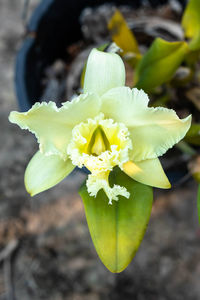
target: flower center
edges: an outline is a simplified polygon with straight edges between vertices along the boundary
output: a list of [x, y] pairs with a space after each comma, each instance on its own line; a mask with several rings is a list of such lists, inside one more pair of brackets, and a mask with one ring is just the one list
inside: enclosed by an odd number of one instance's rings
[[100, 189], [103, 188], [109, 198], [111, 203], [112, 199], [117, 200], [117, 195], [121, 195], [128, 197], [129, 194], [125, 188], [119, 186], [109, 187], [108, 177], [111, 170], [116, 166], [122, 167], [125, 162], [129, 161], [129, 149], [132, 149], [132, 143], [129, 137], [129, 132], [126, 126], [121, 123], [116, 123], [111, 119], [104, 119], [104, 114], [101, 113], [93, 119], [89, 119], [85, 122], [82, 122], [74, 127], [72, 131], [72, 139], [67, 148], [67, 152], [72, 161], [72, 163], [80, 168], [84, 166], [90, 170], [92, 174], [88, 176], [87, 185], [89, 194], [95, 196]]
[[87, 122], [82, 122], [74, 127], [72, 131], [72, 139], [68, 146], [67, 151], [68, 154], [71, 159], [73, 164], [79, 167], [85, 166], [92, 172], [100, 172], [110, 170], [117, 165], [122, 166], [123, 163], [129, 160], [129, 156], [128, 153], [129, 149], [132, 149], [132, 144], [130, 139], [128, 130], [124, 124], [120, 123], [116, 123], [111, 119], [104, 119], [104, 116], [101, 112], [98, 116], [93, 119], [88, 119]]

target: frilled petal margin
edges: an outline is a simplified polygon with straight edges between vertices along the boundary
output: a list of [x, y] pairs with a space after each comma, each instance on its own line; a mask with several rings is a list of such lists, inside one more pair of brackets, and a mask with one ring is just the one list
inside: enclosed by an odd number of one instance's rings
[[130, 194], [124, 186], [114, 184], [111, 188], [108, 178], [110, 172], [108, 171], [106, 172], [101, 172], [98, 174], [92, 174], [88, 175], [88, 178], [86, 182], [87, 189], [90, 196], [94, 196], [96, 197], [98, 193], [102, 188], [108, 198], [109, 202], [111, 205], [113, 200], [117, 201], [119, 200], [119, 196], [124, 196], [125, 198], [129, 198]]
[[52, 187], [58, 183], [66, 177], [75, 167], [71, 162], [71, 160], [69, 159], [65, 161], [60, 158], [59, 156], [55, 155], [46, 156], [39, 151], [32, 157], [26, 169], [24, 179], [26, 188], [32, 197], [33, 196]]
[[107, 118], [111, 118], [118, 122], [122, 122], [128, 127], [133, 145], [133, 148], [130, 159], [134, 161], [138, 161], [155, 158], [162, 155], [170, 148], [180, 141], [185, 135], [191, 124], [191, 115], [184, 119], [180, 119], [173, 110], [160, 107], [156, 108], [147, 108], [148, 98], [144, 92], [136, 89], [131, 90], [127, 87], [122, 87], [120, 88], [116, 88], [109, 91], [102, 96], [102, 106], [101, 110]]
[[123, 165], [123, 171], [129, 176], [135, 180], [143, 184], [145, 184], [154, 187], [165, 189], [167, 189], [171, 187], [171, 185], [166, 175], [165, 174], [160, 162], [158, 158], [154, 159], [145, 160], [137, 163], [130, 161], [128, 162]]
[[107, 91], [115, 87], [125, 86], [125, 70], [124, 65], [120, 56], [114, 53], [105, 53], [96, 49], [93, 49], [90, 54], [88, 58], [85, 76], [84, 83], [84, 92], [92, 92], [96, 93], [101, 96], [103, 94]]
[[14, 123], [18, 125], [23, 129], [27, 129], [34, 134], [37, 138], [40, 145], [40, 151], [48, 155], [54, 154], [58, 155], [64, 159], [67, 159], [67, 146], [71, 137], [72, 128], [78, 123], [83, 121], [90, 117], [90, 118], [94, 117], [98, 114], [100, 107], [100, 101], [99, 97], [93, 94], [87, 94], [76, 97], [73, 101], [64, 103], [62, 107], [58, 109], [54, 102], [44, 103], [36, 103], [29, 111], [24, 113], [12, 112], [9, 117], [10, 122]]
[[[189, 129], [191, 124], [191, 115], [184, 119], [179, 119], [175, 112], [175, 111], [168, 109], [159, 107], [157, 108], [150, 108], [145, 111], [141, 117], [141, 123], [143, 124], [136, 125], [129, 129], [130, 134], [133, 144], [133, 148], [131, 156], [131, 160], [138, 161], [155, 158], [163, 155], [167, 150], [171, 148], [183, 138]], [[134, 148], [134, 144], [138, 146]]]

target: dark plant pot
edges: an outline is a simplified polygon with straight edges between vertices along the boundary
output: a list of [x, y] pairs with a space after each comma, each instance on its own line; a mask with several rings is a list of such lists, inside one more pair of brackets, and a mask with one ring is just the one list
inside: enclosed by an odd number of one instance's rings
[[[79, 21], [79, 17], [83, 9], [88, 6], [93, 7], [102, 4], [110, 2], [117, 5], [129, 5], [133, 7], [138, 7], [144, 2], [141, 0], [116, 0], [112, 1], [98, 0], [42, 0], [40, 4], [33, 13], [27, 28], [27, 34], [22, 46], [17, 56], [16, 62], [15, 81], [17, 97], [20, 109], [24, 111], [28, 110], [36, 101], [39, 101], [42, 91], [42, 86], [41, 84], [45, 68], [57, 59], [66, 57], [66, 47], [71, 44], [81, 39], [82, 35]], [[149, 0], [149, 2], [153, 7], [159, 4], [163, 4], [167, 2], [167, 0]], [[184, 1], [179, 1], [183, 4]]]

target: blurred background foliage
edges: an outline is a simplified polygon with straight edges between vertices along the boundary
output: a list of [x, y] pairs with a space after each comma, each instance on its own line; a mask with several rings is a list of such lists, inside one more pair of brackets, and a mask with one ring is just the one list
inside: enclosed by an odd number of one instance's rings
[[[198, 148], [200, 145], [200, 125], [199, 121], [200, 111], [199, 65], [200, 49], [200, 0], [190, 0], [187, 5], [183, 13], [181, 20], [181, 26], [184, 31], [183, 40], [169, 41], [157, 36], [150, 45], [146, 48], [144, 54], [133, 32], [129, 27], [119, 10], [116, 11], [111, 18], [108, 26], [112, 39], [121, 49], [121, 55], [126, 62], [130, 65], [133, 71], [133, 82], [129, 82], [130, 86], [142, 89], [150, 95], [152, 106], [162, 106], [176, 109], [176, 100], [188, 114], [193, 113], [194, 108], [196, 110], [193, 116], [193, 122], [190, 129], [185, 138], [177, 147], [192, 157], [187, 164], [190, 172], [196, 181], [200, 184], [200, 170]], [[194, 107], [191, 110], [191, 101]]]

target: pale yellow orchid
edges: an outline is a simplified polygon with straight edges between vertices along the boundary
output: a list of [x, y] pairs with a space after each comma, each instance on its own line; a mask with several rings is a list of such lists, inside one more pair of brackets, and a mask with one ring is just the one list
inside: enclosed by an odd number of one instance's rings
[[11, 112], [9, 119], [12, 123], [16, 123], [23, 129], [27, 129], [37, 136], [40, 149], [31, 160], [27, 167], [25, 174], [25, 187], [32, 196], [55, 185], [70, 173], [76, 166], [81, 167], [85, 166], [91, 172], [86, 182], [88, 193], [92, 196], [96, 196], [99, 190], [103, 189], [111, 204], [113, 200], [118, 200], [119, 194], [129, 199], [129, 193], [124, 186], [116, 185], [110, 187], [108, 177], [115, 166], [119, 166], [121, 170], [138, 182], [155, 187], [164, 188], [170, 188], [170, 184], [163, 170], [158, 157], [162, 155], [184, 137], [191, 124], [191, 115], [184, 119], [180, 119], [173, 110], [160, 107], [154, 108], [148, 108], [148, 96], [141, 90], [125, 87], [125, 68], [120, 56], [114, 53], [106, 53], [93, 49], [89, 56], [86, 69], [83, 93], [72, 101], [63, 103], [62, 108], [57, 108], [54, 102], [44, 103], [36, 103], [27, 113]]

